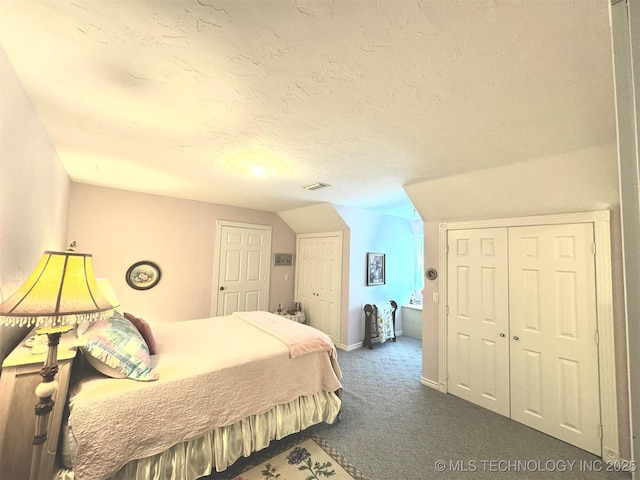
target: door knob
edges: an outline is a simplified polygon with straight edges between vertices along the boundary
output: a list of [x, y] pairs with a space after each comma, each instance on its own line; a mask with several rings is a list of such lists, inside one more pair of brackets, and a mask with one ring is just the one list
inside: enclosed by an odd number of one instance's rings
[[223, 286], [222, 286], [218, 289], [221, 291], [222, 291], [226, 288]]
[[503, 338], [505, 337], [505, 334], [504, 333], [500, 333], [499, 336]]
[[514, 336], [513, 338], [516, 342], [517, 340], [518, 342], [519, 338], [518, 336]]

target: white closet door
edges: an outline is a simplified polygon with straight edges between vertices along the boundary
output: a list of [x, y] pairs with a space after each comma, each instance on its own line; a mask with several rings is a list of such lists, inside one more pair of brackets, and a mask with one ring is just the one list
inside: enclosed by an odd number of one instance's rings
[[317, 255], [318, 243], [316, 238], [308, 237], [298, 237], [298, 243], [296, 257], [296, 300], [301, 303], [303, 309], [308, 323], [317, 327], [317, 322], [315, 325], [311, 323], [312, 318], [317, 319], [318, 316], [315, 311], [315, 292], [317, 288], [316, 283], [316, 275], [318, 260]]
[[330, 336], [334, 342], [338, 342], [340, 325], [340, 311], [342, 260], [342, 236], [319, 237], [318, 260], [319, 280], [317, 284], [318, 289], [316, 298], [317, 304], [317, 311], [322, 321], [322, 330]]
[[336, 344], [339, 340], [340, 332], [340, 314], [342, 263], [342, 235], [340, 231], [335, 233], [298, 235], [296, 271], [296, 299], [301, 303], [309, 324], [314, 327], [328, 334]]
[[592, 224], [509, 227], [509, 264], [511, 348], [511, 418], [597, 455], [601, 454], [599, 425], [600, 421], [595, 283]]
[[506, 228], [486, 229], [453, 230], [448, 233], [448, 364], [448, 384], [450, 393], [509, 417], [509, 348], [507, 234]]

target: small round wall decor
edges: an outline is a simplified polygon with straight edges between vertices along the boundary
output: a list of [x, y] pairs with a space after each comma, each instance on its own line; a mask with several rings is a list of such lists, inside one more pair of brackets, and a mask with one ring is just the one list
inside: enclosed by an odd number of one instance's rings
[[436, 279], [438, 274], [436, 269], [432, 268], [428, 268], [430, 269], [427, 269], [426, 274], [427, 279], [431, 280], [435, 280]]
[[127, 270], [126, 279], [127, 284], [132, 288], [138, 290], [147, 290], [153, 288], [159, 281], [161, 277], [161, 271], [156, 263], [149, 261], [141, 261], [135, 263]]

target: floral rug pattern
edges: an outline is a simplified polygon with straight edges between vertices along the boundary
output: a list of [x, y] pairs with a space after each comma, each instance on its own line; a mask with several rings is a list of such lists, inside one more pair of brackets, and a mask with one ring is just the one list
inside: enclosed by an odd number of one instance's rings
[[334, 480], [366, 480], [366, 478], [341, 455], [318, 436], [307, 439], [235, 477], [233, 480], [319, 480], [327, 478]]

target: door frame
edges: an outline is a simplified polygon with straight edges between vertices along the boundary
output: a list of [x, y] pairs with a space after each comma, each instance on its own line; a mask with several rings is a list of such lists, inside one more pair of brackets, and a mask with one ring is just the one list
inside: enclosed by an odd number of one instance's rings
[[466, 221], [444, 222], [439, 224], [439, 258], [440, 268], [439, 297], [444, 300], [439, 303], [439, 358], [438, 387], [441, 392], [448, 393], [447, 368], [447, 329], [448, 325], [447, 288], [448, 269], [447, 258], [447, 239], [449, 230], [483, 228], [585, 223], [593, 224], [596, 249], [594, 256], [596, 291], [596, 310], [598, 330], [599, 386], [601, 409], [601, 433], [602, 457], [606, 460], [620, 460], [618, 428], [617, 392], [616, 383], [612, 279], [610, 214], [608, 210], [587, 212]]
[[266, 269], [266, 309], [269, 309], [270, 297], [270, 275], [271, 259], [272, 237], [272, 227], [268, 225], [246, 223], [221, 220], [216, 220], [216, 233], [214, 245], [213, 266], [212, 296], [211, 305], [211, 317], [217, 316], [218, 291], [220, 284], [218, 273], [220, 261], [221, 241], [221, 233], [223, 227], [228, 227], [245, 228], [259, 230], [264, 230], [268, 238], [268, 259]]

